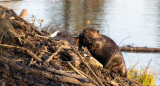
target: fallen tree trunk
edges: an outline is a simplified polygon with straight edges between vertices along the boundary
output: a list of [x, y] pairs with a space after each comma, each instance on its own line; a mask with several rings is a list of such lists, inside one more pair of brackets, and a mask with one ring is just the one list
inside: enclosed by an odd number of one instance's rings
[[131, 52], [147, 52], [156, 53], [160, 52], [160, 48], [155, 48], [141, 47], [120, 47], [121, 52], [122, 51]]

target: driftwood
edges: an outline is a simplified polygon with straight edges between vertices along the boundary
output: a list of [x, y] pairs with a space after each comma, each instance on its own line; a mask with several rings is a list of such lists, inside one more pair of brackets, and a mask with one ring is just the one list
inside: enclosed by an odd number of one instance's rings
[[121, 52], [122, 51], [131, 52], [147, 52], [156, 53], [160, 52], [160, 48], [155, 48], [141, 47], [120, 47]]
[[22, 18], [26, 18], [25, 17], [27, 14], [27, 10], [25, 9], [23, 9], [19, 16]]
[[91, 65], [96, 67], [99, 68], [97, 67], [103, 68], [103, 65], [93, 57], [89, 57], [88, 61], [90, 61], [88, 62], [92, 64]]

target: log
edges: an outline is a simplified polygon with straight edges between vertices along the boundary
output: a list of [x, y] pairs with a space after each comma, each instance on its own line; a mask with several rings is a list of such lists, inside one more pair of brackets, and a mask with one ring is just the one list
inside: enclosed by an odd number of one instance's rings
[[103, 65], [93, 57], [87, 57], [90, 59], [88, 59], [90, 64], [93, 66], [97, 67], [97, 68], [101, 67], [99, 68], [103, 68]]
[[19, 17], [24, 18], [25, 18], [25, 17], [27, 14], [27, 10], [25, 9], [23, 9], [19, 16]]
[[122, 51], [131, 52], [150, 52], [155, 53], [160, 52], [160, 48], [155, 48], [141, 47], [120, 47], [121, 52]]
[[73, 52], [69, 50], [68, 53], [69, 54], [73, 65], [77, 68], [79, 68], [80, 63], [81, 65], [81, 61], [80, 58], [77, 56], [78, 55]]
[[118, 83], [114, 82], [116, 81], [111, 81], [111, 84], [114, 86], [119, 86]]

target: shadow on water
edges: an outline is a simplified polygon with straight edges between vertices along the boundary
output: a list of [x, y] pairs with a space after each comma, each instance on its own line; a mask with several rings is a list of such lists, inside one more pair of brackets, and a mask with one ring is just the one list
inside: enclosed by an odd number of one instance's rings
[[100, 27], [99, 23], [97, 23], [97, 21], [101, 22], [101, 20], [98, 20], [97, 16], [98, 17], [99, 17], [103, 11], [102, 10], [104, 4], [104, 0], [86, 0], [88, 1], [82, 0], [65, 0], [65, 17], [64, 21], [66, 21], [65, 23], [65, 27], [68, 29], [72, 29], [72, 30], [74, 29], [76, 31], [80, 31], [85, 28], [88, 27], [93, 27], [93, 26], [101, 28]]

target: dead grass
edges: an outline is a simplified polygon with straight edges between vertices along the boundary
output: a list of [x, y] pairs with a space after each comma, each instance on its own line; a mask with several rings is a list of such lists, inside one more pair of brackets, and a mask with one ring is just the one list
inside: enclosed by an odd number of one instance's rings
[[128, 69], [128, 76], [126, 76], [130, 79], [131, 79], [135, 80], [139, 82], [144, 86], [155, 86], [156, 78], [157, 80], [158, 76], [157, 78], [158, 74], [153, 68], [149, 68], [151, 60], [147, 63], [149, 64], [145, 67], [140, 66], [142, 67], [139, 69], [136, 67], [138, 63], [138, 62], [133, 65], [133, 66]]

